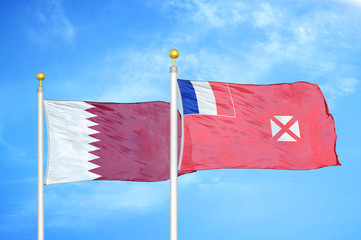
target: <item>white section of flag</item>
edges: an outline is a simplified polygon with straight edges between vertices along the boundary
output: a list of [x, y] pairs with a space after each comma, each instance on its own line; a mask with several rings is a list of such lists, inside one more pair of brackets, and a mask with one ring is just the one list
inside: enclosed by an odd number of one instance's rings
[[274, 121], [270, 120], [271, 124], [272, 136], [273, 137], [281, 130], [281, 126], [280, 128]]
[[289, 129], [297, 136], [300, 138], [301, 137], [300, 134], [299, 126], [298, 119]]
[[294, 117], [292, 116], [273, 116], [280, 121], [283, 125], [285, 125]]
[[286, 132], [276, 141], [284, 141], [291, 142], [295, 142], [297, 141]]
[[[277, 140], [278, 141], [296, 142], [297, 140], [295, 139], [286, 132], [282, 134]], [[300, 133], [298, 120], [288, 129], [292, 132], [297, 136], [301, 138]], [[282, 128], [275, 123], [274, 121], [270, 120], [272, 133], [272, 137], [274, 137]], [[292, 116], [273, 116], [278, 120], [284, 125], [285, 125], [294, 117]]]
[[46, 185], [58, 183], [92, 180], [101, 176], [88, 171], [98, 167], [98, 166], [88, 161], [98, 158], [98, 157], [88, 152], [99, 149], [89, 144], [99, 140], [88, 136], [99, 132], [89, 128], [97, 124], [87, 119], [96, 116], [84, 110], [94, 107], [87, 103], [79, 101], [56, 101], [44, 100], [45, 112], [47, 118], [48, 134], [48, 153], [47, 172], [45, 182]]
[[217, 108], [214, 94], [209, 82], [193, 81], [191, 81], [192, 84], [196, 94], [198, 106], [199, 114], [213, 115], [217, 115]]

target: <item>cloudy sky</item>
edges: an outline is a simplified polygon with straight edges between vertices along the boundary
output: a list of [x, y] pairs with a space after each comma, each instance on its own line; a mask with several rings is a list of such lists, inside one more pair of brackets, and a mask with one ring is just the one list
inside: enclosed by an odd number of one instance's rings
[[[36, 239], [37, 223], [37, 87], [36, 72], [43, 71], [47, 78], [43, 81], [45, 99], [62, 100], [82, 100], [116, 102], [169, 101], [169, 67], [172, 62], [168, 55], [170, 49], [177, 48], [180, 54], [177, 64], [181, 79], [260, 84], [306, 81], [318, 84], [323, 92], [335, 121], [338, 138], [336, 149], [342, 166], [308, 171], [292, 171], [244, 169], [202, 171], [179, 178], [179, 239], [189, 240], [250, 239], [254, 240], [361, 239], [361, 182], [359, 172], [361, 168], [360, 120], [361, 104], [361, 0], [249, 1], [226, 0], [220, 1], [192, 0], [114, 1], [6, 0], [0, 2], [0, 68], [2, 78], [0, 84], [0, 239]], [[45, 187], [45, 238], [53, 240], [62, 239], [169, 239], [169, 182], [147, 183], [97, 181], [53, 185]]]

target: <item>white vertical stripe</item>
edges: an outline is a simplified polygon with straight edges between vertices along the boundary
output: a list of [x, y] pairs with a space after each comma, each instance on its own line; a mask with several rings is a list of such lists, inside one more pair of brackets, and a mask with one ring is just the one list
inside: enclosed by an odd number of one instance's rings
[[48, 126], [48, 137], [49, 141], [48, 148], [48, 165], [46, 177], [46, 185], [50, 184], [88, 180], [92, 180], [99, 177], [98, 175], [88, 171], [99, 166], [88, 161], [98, 158], [98, 157], [88, 152], [99, 149], [89, 144], [100, 140], [98, 140], [88, 135], [99, 132], [89, 128], [97, 124], [87, 119], [96, 116], [84, 110], [94, 107], [84, 102], [76, 101], [52, 101], [46, 100], [44, 101]]
[[191, 82], [194, 88], [197, 98], [198, 106], [199, 110], [199, 114], [216, 115], [217, 115], [217, 110], [215, 98], [213, 91], [209, 83], [210, 82], [192, 81]]

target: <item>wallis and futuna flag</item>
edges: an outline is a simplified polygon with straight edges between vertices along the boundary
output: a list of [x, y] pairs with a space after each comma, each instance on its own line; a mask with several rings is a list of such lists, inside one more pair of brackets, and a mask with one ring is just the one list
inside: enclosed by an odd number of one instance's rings
[[[165, 102], [153, 102], [128, 104], [70, 101], [56, 101], [44, 100], [46, 114], [48, 125], [48, 163], [45, 184], [50, 184], [90, 180], [112, 180], [143, 181], [147, 182], [167, 180], [170, 175], [170, 149], [169, 145], [170, 135], [170, 104]], [[178, 121], [178, 144], [180, 147], [181, 132], [180, 115]]]
[[250, 168], [304, 170], [313, 169], [329, 166], [340, 165], [335, 149], [336, 137], [334, 121], [328, 110], [327, 104], [319, 87], [315, 84], [300, 82], [289, 84], [263, 85], [246, 85], [215, 82], [209, 82], [182, 80], [178, 80], [182, 101], [184, 120], [184, 139], [183, 154], [180, 171], [187, 171], [227, 168]]

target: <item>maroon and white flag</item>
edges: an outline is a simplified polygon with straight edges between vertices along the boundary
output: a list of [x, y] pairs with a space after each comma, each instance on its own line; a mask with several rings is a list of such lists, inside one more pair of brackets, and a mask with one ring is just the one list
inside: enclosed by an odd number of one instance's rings
[[[168, 180], [170, 174], [169, 163], [170, 155], [169, 150], [170, 126], [170, 104], [165, 102], [152, 102], [127, 104], [72, 101], [56, 101], [44, 100], [48, 131], [48, 163], [45, 185], [60, 183], [90, 180], [110, 180], [143, 181], [147, 182]], [[180, 147], [181, 130], [180, 116], [178, 122], [178, 142]]]

